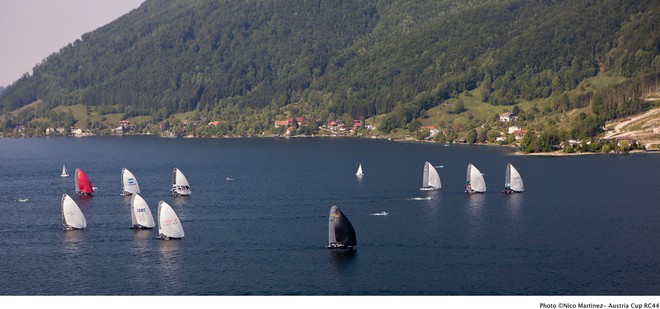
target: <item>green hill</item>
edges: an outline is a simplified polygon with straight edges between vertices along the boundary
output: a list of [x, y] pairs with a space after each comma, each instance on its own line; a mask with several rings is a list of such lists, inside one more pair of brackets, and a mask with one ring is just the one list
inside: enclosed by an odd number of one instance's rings
[[[274, 120], [285, 116], [303, 116], [307, 119], [368, 118], [379, 115], [380, 127], [389, 132], [406, 127], [435, 107], [449, 104], [461, 94], [470, 94], [471, 110], [504, 110], [494, 107], [547, 105], [548, 114], [589, 107], [595, 95], [606, 108], [598, 115], [603, 121], [643, 111], [646, 105], [598, 93], [623, 82], [656, 80], [660, 67], [660, 2], [651, 0], [633, 1], [609, 0], [576, 1], [482, 0], [408, 1], [396, 0], [316, 1], [284, 0], [222, 1], [208, 0], [148, 0], [138, 8], [109, 24], [85, 35], [49, 57], [0, 94], [3, 116], [0, 120], [0, 129], [11, 130], [18, 125], [32, 126], [31, 119], [40, 119], [39, 125], [64, 125], [73, 122], [59, 106], [84, 106], [87, 114], [85, 122], [74, 115], [76, 125], [101, 127], [117, 125], [103, 120], [136, 117], [155, 124], [170, 119], [173, 114], [190, 113], [201, 120], [219, 120], [228, 123], [223, 132], [233, 134], [258, 133], [269, 130]], [[608, 82], [597, 87], [585, 88], [583, 82], [603, 75]], [[44, 103], [15, 113], [9, 113], [38, 100]]]

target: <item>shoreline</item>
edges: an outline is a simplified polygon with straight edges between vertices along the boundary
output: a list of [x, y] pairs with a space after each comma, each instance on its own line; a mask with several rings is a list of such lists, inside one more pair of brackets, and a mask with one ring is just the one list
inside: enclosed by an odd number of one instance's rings
[[0, 136], [0, 140], [5, 138], [12, 139], [49, 138], [73, 138], [96, 137], [114, 137], [149, 136], [158, 138], [175, 139], [233, 139], [256, 138], [346, 138], [369, 139], [388, 140], [386, 141], [446, 145], [463, 145], [512, 148], [514, 151], [511, 155], [524, 156], [556, 157], [573, 156], [596, 155], [611, 155], [646, 154], [660, 153], [660, 151], [650, 150], [633, 150], [626, 152], [619, 153], [615, 152], [606, 153], [598, 152], [587, 152], [567, 153], [562, 151], [527, 153], [517, 150], [519, 147], [515, 145], [505, 145], [497, 143], [443, 143], [426, 140], [417, 140], [410, 138], [398, 138], [386, 136], [380, 136], [372, 135], [368, 136], [326, 135], [298, 135], [290, 136], [268, 135], [236, 136], [215, 136], [211, 137], [191, 136], [175, 137], [177, 136], [165, 136], [153, 134], [129, 134], [117, 135], [112, 134], [108, 135], [83, 135], [63, 136], [59, 135], [53, 136], [23, 137], [12, 137]]

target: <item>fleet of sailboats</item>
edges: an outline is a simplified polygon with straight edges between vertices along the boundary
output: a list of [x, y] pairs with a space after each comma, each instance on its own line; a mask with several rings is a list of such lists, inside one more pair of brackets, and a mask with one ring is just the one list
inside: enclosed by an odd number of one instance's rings
[[189, 185], [188, 181], [184, 174], [177, 168], [174, 168], [172, 178], [172, 187], [171, 191], [173, 196], [187, 196], [191, 195], [191, 189]]
[[122, 186], [122, 190], [121, 195], [124, 196], [129, 195], [136, 194], [140, 193], [140, 188], [136, 178], [132, 172], [125, 168], [122, 168], [121, 172]]
[[[156, 223], [149, 207], [145, 200], [140, 195], [140, 189], [135, 175], [126, 168], [122, 168], [121, 174], [122, 182], [122, 195], [132, 195], [130, 208], [131, 214], [131, 228], [140, 229], [151, 229], [155, 227]], [[330, 210], [328, 228], [328, 249], [354, 249], [357, 244], [356, 234], [353, 226], [344, 213], [336, 206], [332, 206]], [[167, 240], [183, 238], [185, 234], [181, 223], [174, 209], [164, 201], [159, 201], [158, 206], [158, 238]], [[63, 230], [86, 229], [86, 220], [79, 206], [70, 196], [64, 193], [61, 200]], [[467, 167], [465, 192], [469, 194], [486, 192], [486, 186], [484, 175], [471, 162]], [[504, 192], [508, 194], [524, 192], [524, 186], [521, 175], [515, 167], [509, 163], [506, 167]], [[424, 165], [422, 190], [439, 190], [441, 186], [440, 176], [435, 167], [428, 160]], [[172, 178], [172, 187], [171, 191], [173, 196], [186, 196], [191, 194], [190, 186], [186, 177], [178, 168], [174, 168]], [[94, 190], [88, 177], [79, 167], [75, 169], [75, 190], [77, 195], [92, 195]], [[61, 176], [66, 178], [68, 174], [65, 165], [63, 165]], [[357, 176], [363, 175], [362, 165], [358, 164]], [[373, 215], [385, 216], [390, 213], [384, 212], [372, 214]]]
[[354, 249], [357, 244], [356, 233], [351, 223], [345, 215], [341, 212], [337, 206], [332, 206], [330, 210], [328, 229], [328, 242], [327, 249]]
[[441, 182], [439, 174], [435, 168], [431, 163], [427, 161], [424, 165], [423, 174], [423, 182], [422, 187], [419, 189], [423, 191], [439, 190], [441, 187]]

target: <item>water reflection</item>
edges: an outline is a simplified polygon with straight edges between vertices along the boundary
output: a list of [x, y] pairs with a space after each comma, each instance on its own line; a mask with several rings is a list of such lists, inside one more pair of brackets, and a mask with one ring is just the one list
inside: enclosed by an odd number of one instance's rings
[[427, 191], [426, 196], [428, 200], [424, 201], [427, 207], [423, 207], [427, 213], [427, 214], [431, 214], [436, 213], [439, 209], [441, 205], [441, 191], [437, 190], [435, 191]]
[[185, 282], [181, 278], [180, 270], [181, 256], [181, 252], [183, 241], [181, 240], [158, 240], [159, 244], [158, 246], [161, 275], [162, 289], [174, 293], [181, 291], [181, 282]]
[[467, 211], [471, 219], [475, 220], [479, 220], [482, 216], [482, 212], [483, 212], [486, 199], [485, 194], [466, 194]]
[[357, 250], [328, 250], [330, 258], [330, 261], [334, 269], [338, 270], [342, 270], [349, 269], [353, 263], [357, 254]]
[[177, 197], [173, 197], [173, 204], [177, 206], [183, 206], [187, 204], [188, 197], [183, 196], [179, 196]]
[[80, 244], [81, 244], [84, 238], [84, 230], [62, 230], [62, 238], [63, 252], [66, 254], [74, 254], [78, 252], [80, 248]]
[[157, 236], [153, 229], [133, 229], [133, 241], [134, 247], [137, 251], [141, 253], [146, 252], [151, 241]]
[[126, 195], [122, 196], [122, 204], [126, 206], [130, 206], [132, 198], [132, 196], [130, 195]]
[[84, 213], [92, 204], [93, 198], [91, 195], [78, 195], [77, 198], [76, 203]]
[[468, 224], [470, 233], [472, 238], [474, 238], [480, 234], [483, 227], [483, 221], [485, 205], [486, 198], [485, 194], [466, 194], [466, 211], [468, 215]]
[[512, 218], [516, 220], [520, 217], [524, 200], [523, 194], [517, 193], [513, 193], [515, 194], [508, 194], [505, 198], [506, 202], [505, 203], [510, 214]]

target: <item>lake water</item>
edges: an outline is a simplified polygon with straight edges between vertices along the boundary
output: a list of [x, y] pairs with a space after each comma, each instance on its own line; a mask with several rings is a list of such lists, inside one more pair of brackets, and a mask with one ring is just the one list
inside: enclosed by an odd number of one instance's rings
[[[86, 138], [0, 139], [0, 187], [6, 188], [0, 203], [2, 218], [0, 245], [0, 295], [660, 295], [660, 155], [646, 154], [562, 157], [515, 156], [508, 148], [479, 146], [403, 143], [381, 140], [334, 138], [262, 139], [165, 139], [153, 137], [94, 137]], [[186, 233], [183, 240], [158, 241], [157, 230], [130, 230], [129, 198], [120, 197], [120, 172], [123, 166], [133, 171], [155, 216], [159, 199], [168, 202], [178, 214]], [[342, 254], [326, 250], [328, 215], [331, 205], [336, 205], [348, 216], [356, 230], [359, 245], [354, 253]], [[63, 192], [73, 196], [86, 216], [88, 227], [82, 231], [62, 231], [60, 201]], [[59, 177], [63, 163], [72, 175], [77, 166], [83, 169], [98, 189], [92, 198], [74, 197], [74, 177]], [[464, 195], [466, 164], [473, 163], [484, 173], [489, 192], [478, 195]], [[502, 194], [505, 168], [509, 162], [515, 165], [525, 181], [526, 192], [508, 196]], [[420, 192], [424, 161], [437, 165], [444, 188], [435, 192]], [[189, 179], [193, 191], [190, 197], [170, 197], [172, 168], [178, 167]], [[360, 179], [354, 175], [360, 162], [366, 174]], [[370, 215], [382, 211], [390, 212], [386, 217]], [[414, 199], [429, 196], [431, 200]]]

